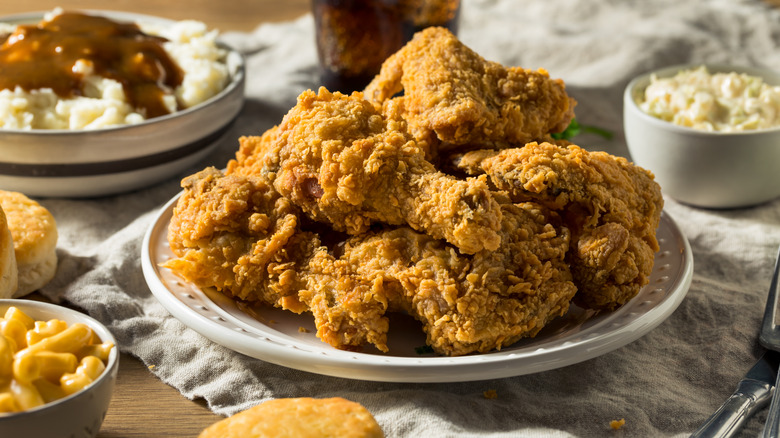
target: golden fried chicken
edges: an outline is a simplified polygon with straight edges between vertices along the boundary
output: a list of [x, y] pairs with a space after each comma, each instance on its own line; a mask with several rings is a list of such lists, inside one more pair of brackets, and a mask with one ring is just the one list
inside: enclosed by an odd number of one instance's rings
[[651, 173], [621, 158], [602, 152], [589, 152], [574, 145], [562, 147], [546, 143], [529, 143], [525, 147], [498, 151], [486, 150], [469, 152], [462, 157], [459, 166], [470, 173], [486, 172], [498, 189], [507, 191], [514, 202], [535, 201], [561, 213], [572, 234], [572, 248], [567, 256], [575, 282], [580, 290], [575, 298], [577, 302], [591, 308], [602, 309], [613, 309], [633, 298], [646, 283], [653, 267], [654, 254], [659, 248], [655, 237], [663, 205], [660, 189]]
[[522, 338], [535, 336], [551, 319], [565, 314], [576, 291], [569, 269], [564, 260], [569, 243], [569, 234], [567, 228], [552, 225], [560, 220], [539, 204], [526, 203], [517, 205], [503, 204], [502, 243], [496, 251], [483, 250], [471, 256], [460, 254], [442, 241], [404, 227], [379, 233], [353, 237], [346, 242], [343, 258], [360, 276], [376, 284], [382, 284], [392, 309], [402, 309], [422, 322], [428, 343], [437, 353], [454, 356], [477, 352], [486, 352], [508, 346]]
[[168, 239], [172, 252], [178, 257], [163, 264], [200, 287], [214, 287], [244, 301], [252, 298], [301, 312], [301, 305], [295, 301], [298, 290], [306, 284], [297, 272], [321, 246], [318, 237], [315, 233], [301, 233], [299, 225], [299, 209], [281, 196], [261, 178], [225, 176], [216, 168], [208, 168], [182, 180], [183, 193], [175, 205], [168, 233]]
[[170, 246], [175, 256], [163, 265], [199, 287], [212, 287], [231, 297], [250, 302], [260, 302], [298, 313], [310, 310], [315, 318], [319, 337], [337, 348], [357, 348], [369, 342], [386, 352], [387, 319], [383, 316], [388, 304], [368, 284], [353, 280], [350, 273], [336, 264], [320, 241], [318, 233], [302, 230], [299, 210], [260, 178], [235, 175], [224, 176], [218, 169], [210, 168], [182, 180], [184, 191], [174, 209], [168, 235]]
[[[501, 211], [489, 190], [485, 177], [460, 180], [438, 171], [424, 156], [423, 152], [407, 132], [404, 120], [385, 117], [358, 92], [349, 96], [320, 89], [318, 93], [308, 90], [299, 96], [297, 105], [286, 115], [279, 126], [261, 138], [244, 138], [237, 159], [228, 165], [229, 173], [260, 176], [267, 179], [281, 195], [292, 201], [314, 220], [331, 225], [334, 229], [354, 235], [366, 232], [372, 224], [406, 225], [437, 238], [445, 239], [465, 253], [474, 253], [483, 249], [496, 249], [500, 242], [499, 234]], [[251, 151], [262, 154], [259, 159]]]
[[[567, 95], [562, 81], [551, 79], [545, 70], [531, 71], [486, 61], [440, 27], [420, 31], [412, 41], [385, 62], [381, 72], [364, 91], [346, 95], [324, 89], [304, 91], [281, 122], [260, 136], [242, 137], [235, 159], [228, 162], [226, 173], [210, 168], [182, 180], [184, 190], [173, 212], [168, 238], [175, 257], [163, 265], [200, 287], [213, 287], [231, 297], [313, 315], [319, 338], [338, 349], [357, 349], [369, 343], [387, 352], [388, 312], [406, 312], [421, 322], [429, 345], [439, 354], [454, 356], [502, 349], [525, 337], [535, 336], [549, 321], [566, 313], [572, 300], [592, 309], [614, 309], [629, 300], [648, 282], [658, 245], [655, 235], [664, 201], [652, 174], [622, 159], [600, 152], [589, 152], [565, 142], [553, 145], [551, 133], [565, 129], [572, 119], [575, 101]], [[439, 171], [431, 160], [441, 163], [455, 153], [458, 177]]]
[[355, 274], [352, 266], [344, 261], [337, 259], [332, 255], [323, 251], [315, 254], [309, 261], [303, 275], [307, 281], [306, 288], [298, 292], [299, 300], [305, 304], [313, 315], [318, 338], [337, 348], [351, 350], [360, 350], [365, 344], [370, 343], [383, 352], [387, 352], [387, 334], [389, 327], [389, 320], [385, 315], [388, 308], [388, 301], [381, 281], [369, 281]]
[[275, 141], [279, 126], [275, 126], [265, 131], [261, 136], [247, 136], [239, 138], [239, 148], [236, 154], [236, 158], [228, 162], [226, 169], [226, 174], [240, 174], [249, 176], [254, 175], [260, 177], [264, 177], [261, 173], [263, 165], [263, 161], [266, 154], [273, 151]]
[[[462, 43], [447, 28], [431, 27], [417, 33], [411, 41], [385, 61], [380, 72], [364, 90], [365, 98], [380, 106], [391, 100], [396, 100], [413, 136], [433, 149], [444, 150], [467, 145], [472, 149], [509, 147], [539, 139], [549, 133], [563, 131], [574, 116], [575, 101], [567, 95], [563, 81], [551, 78], [545, 70], [534, 71], [516, 67], [507, 68], [497, 63], [486, 60]], [[404, 96], [393, 98], [402, 91]], [[436, 154], [429, 152], [429, 157]]]
[[533, 336], [550, 320], [565, 313], [576, 290], [564, 258], [570, 241], [567, 228], [553, 225], [559, 221], [557, 215], [536, 204], [502, 204], [502, 245], [495, 251], [483, 250], [471, 256], [463, 255], [443, 241], [405, 227], [352, 236], [340, 247], [338, 256], [321, 245], [318, 234], [303, 230], [296, 209], [259, 178], [222, 174], [213, 167], [183, 180], [184, 191], [173, 213], [169, 235], [171, 247], [176, 257], [163, 265], [200, 287], [213, 287], [239, 300], [261, 302], [297, 312], [312, 312], [320, 339], [338, 348], [354, 349], [370, 343], [387, 352], [388, 308], [405, 311], [422, 321], [431, 346], [440, 354], [455, 355], [488, 351], [512, 344], [522, 337]]

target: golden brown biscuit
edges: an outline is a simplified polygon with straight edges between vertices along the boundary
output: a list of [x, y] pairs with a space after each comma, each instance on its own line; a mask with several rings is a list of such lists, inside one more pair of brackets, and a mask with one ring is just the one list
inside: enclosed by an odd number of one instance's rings
[[18, 282], [18, 273], [12, 236], [7, 224], [6, 216], [2, 208], [0, 208], [0, 298], [11, 298], [16, 291]]
[[13, 297], [18, 298], [36, 290], [48, 283], [54, 276], [57, 265], [56, 247], [58, 235], [55, 220], [49, 211], [38, 203], [30, 199], [22, 193], [0, 190], [0, 206], [5, 212], [9, 228], [12, 236], [18, 270], [18, 287]]
[[354, 438], [382, 438], [384, 434], [376, 421], [369, 411], [360, 404], [338, 397], [325, 399], [305, 398], [289, 398], [270, 400], [220, 421], [207, 428], [200, 434], [198, 438], [319, 438], [323, 437]]

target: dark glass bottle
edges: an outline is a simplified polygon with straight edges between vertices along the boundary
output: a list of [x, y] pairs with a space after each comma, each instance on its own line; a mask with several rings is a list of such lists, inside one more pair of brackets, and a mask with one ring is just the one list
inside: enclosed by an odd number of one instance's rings
[[456, 34], [460, 7], [459, 0], [312, 0], [312, 8], [315, 21], [316, 42], [320, 64], [320, 76], [322, 84], [331, 91], [349, 92], [363, 89], [379, 71], [384, 60], [403, 46], [418, 31], [430, 26], [443, 26]]

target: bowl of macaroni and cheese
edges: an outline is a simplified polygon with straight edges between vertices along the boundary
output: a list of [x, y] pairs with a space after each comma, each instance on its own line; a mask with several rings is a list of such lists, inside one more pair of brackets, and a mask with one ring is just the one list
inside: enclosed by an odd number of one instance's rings
[[0, 299], [0, 430], [3, 436], [56, 437], [93, 437], [97, 435], [109, 406], [117, 374], [119, 357], [115, 339], [107, 328], [93, 318], [74, 310], [45, 302], [17, 299]]
[[190, 20], [177, 21], [139, 14], [108, 11], [72, 11], [59, 9], [46, 13], [34, 13], [0, 17], [0, 144], [0, 188], [42, 197], [89, 197], [110, 195], [146, 187], [167, 179], [178, 179], [214, 151], [240, 112], [244, 101], [245, 66], [243, 56], [220, 41], [218, 33], [201, 22]]
[[653, 172], [665, 195], [688, 205], [707, 208], [741, 208], [761, 204], [780, 197], [780, 73], [758, 68], [722, 65], [697, 65], [668, 67], [641, 75], [630, 82], [624, 92], [624, 130], [631, 159], [637, 164]]

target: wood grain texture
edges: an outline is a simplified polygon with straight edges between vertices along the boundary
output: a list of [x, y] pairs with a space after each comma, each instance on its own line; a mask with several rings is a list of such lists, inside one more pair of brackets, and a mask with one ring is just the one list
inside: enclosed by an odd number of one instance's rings
[[197, 437], [200, 432], [213, 423], [224, 418], [211, 412], [202, 400], [192, 401], [185, 398], [175, 389], [167, 385], [154, 376], [146, 366], [133, 356], [121, 354], [120, 363], [115, 390], [106, 417], [97, 438], [126, 438], [145, 437], [190, 438]]
[[103, 10], [107, 9], [121, 11], [140, 13], [179, 20], [186, 19], [193, 19], [205, 22], [210, 27], [225, 31], [250, 31], [262, 23], [284, 21], [294, 19], [308, 12], [310, 7], [309, 0], [233, 0], [225, 1], [203, 0], [166, 0], [162, 1], [144, 0], [115, 0], [111, 2], [92, 0], [27, 0], [23, 1], [0, 1], [0, 15], [5, 15], [37, 11], [45, 11], [60, 7], [70, 10]]

